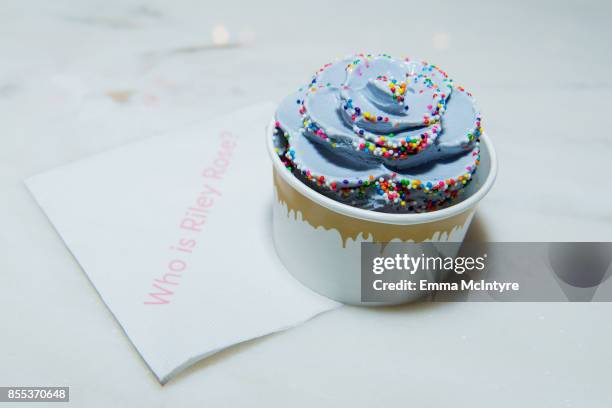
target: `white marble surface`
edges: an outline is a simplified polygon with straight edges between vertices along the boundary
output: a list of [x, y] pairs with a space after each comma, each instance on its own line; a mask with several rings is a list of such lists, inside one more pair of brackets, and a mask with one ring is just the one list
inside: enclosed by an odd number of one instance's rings
[[[160, 132], [264, 99], [278, 100], [327, 60], [356, 51], [383, 51], [391, 54], [419, 56], [442, 66], [475, 94], [482, 108], [485, 128], [495, 142], [501, 162], [497, 185], [482, 203], [470, 235], [473, 239], [508, 240], [612, 240], [612, 220], [609, 160], [612, 155], [612, 136], [605, 129], [612, 98], [609, 2], [459, 2], [447, 1], [391, 3], [353, 1], [342, 6], [319, 0], [298, 3], [163, 1], [2, 1], [0, 8], [0, 277], [0, 385], [71, 385], [71, 406], [302, 406], [377, 405], [481, 407], [609, 407], [612, 403], [609, 380], [612, 375], [610, 304], [439, 304], [375, 310], [345, 307], [320, 317], [296, 329], [236, 347], [199, 364], [162, 388], [150, 374], [24, 187], [22, 180], [38, 172]], [[224, 42], [228, 33], [231, 47], [211, 47], [211, 41]]]

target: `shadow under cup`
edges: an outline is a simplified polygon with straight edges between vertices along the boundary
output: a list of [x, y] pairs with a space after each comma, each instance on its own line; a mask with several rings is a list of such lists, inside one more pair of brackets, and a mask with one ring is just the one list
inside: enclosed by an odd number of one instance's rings
[[[462, 242], [475, 212], [477, 203], [483, 198], [493, 185], [497, 170], [497, 161], [493, 147], [486, 135], [481, 135], [481, 158], [479, 167], [459, 201], [448, 207], [434, 212], [415, 214], [390, 214], [361, 209], [338, 202], [319, 193], [304, 184], [285, 168], [275, 151], [273, 143], [274, 121], [266, 131], [268, 151], [273, 163], [273, 176], [275, 196], [273, 202], [273, 239], [279, 258], [290, 273], [304, 285], [324, 296], [344, 303], [358, 305], [373, 305], [361, 301], [361, 242], [381, 243], [381, 253], [386, 242]], [[423, 296], [426, 292], [406, 291], [404, 295], [394, 298], [393, 304], [407, 303]]]

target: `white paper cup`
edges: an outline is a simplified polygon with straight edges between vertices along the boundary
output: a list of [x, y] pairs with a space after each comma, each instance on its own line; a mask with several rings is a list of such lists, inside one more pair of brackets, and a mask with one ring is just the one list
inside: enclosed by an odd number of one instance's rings
[[[274, 196], [273, 205], [273, 238], [277, 253], [287, 270], [301, 283], [322, 295], [344, 303], [358, 305], [372, 305], [361, 301], [361, 242], [462, 242], [473, 217], [478, 203], [492, 187], [497, 173], [497, 159], [492, 144], [485, 134], [481, 135], [480, 164], [471, 181], [464, 191], [462, 200], [446, 208], [432, 212], [415, 214], [394, 214], [377, 212], [353, 207], [328, 198], [304, 184], [286, 169], [276, 153], [273, 142], [274, 119], [266, 131], [267, 146], [273, 165]], [[425, 293], [416, 291], [407, 291], [393, 303], [405, 303], [416, 299]]]

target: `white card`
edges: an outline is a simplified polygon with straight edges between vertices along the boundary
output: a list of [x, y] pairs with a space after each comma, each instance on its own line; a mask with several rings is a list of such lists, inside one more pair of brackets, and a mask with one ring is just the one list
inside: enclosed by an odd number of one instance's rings
[[193, 363], [234, 344], [292, 327], [324, 311], [334, 308], [337, 304], [304, 288], [288, 274], [276, 256], [271, 237], [272, 174], [264, 143], [265, 127], [273, 113], [273, 105], [268, 103], [241, 110], [227, 116], [132, 144], [49, 171], [26, 180], [27, 186], [147, 364], [162, 383]]

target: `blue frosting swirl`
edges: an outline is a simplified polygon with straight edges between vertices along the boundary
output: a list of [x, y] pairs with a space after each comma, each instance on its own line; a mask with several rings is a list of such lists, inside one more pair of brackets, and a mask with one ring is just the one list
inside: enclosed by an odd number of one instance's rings
[[430, 211], [450, 205], [469, 182], [479, 163], [479, 138], [482, 132], [480, 116], [471, 95], [452, 81], [443, 70], [426, 62], [407, 59], [398, 60], [385, 55], [374, 56], [362, 54], [324, 66], [316, 72], [309, 84], [283, 100], [276, 113], [276, 127], [274, 142], [281, 160], [302, 181], [324, 194], [335, 199], [357, 207], [386, 212], [419, 212]]

